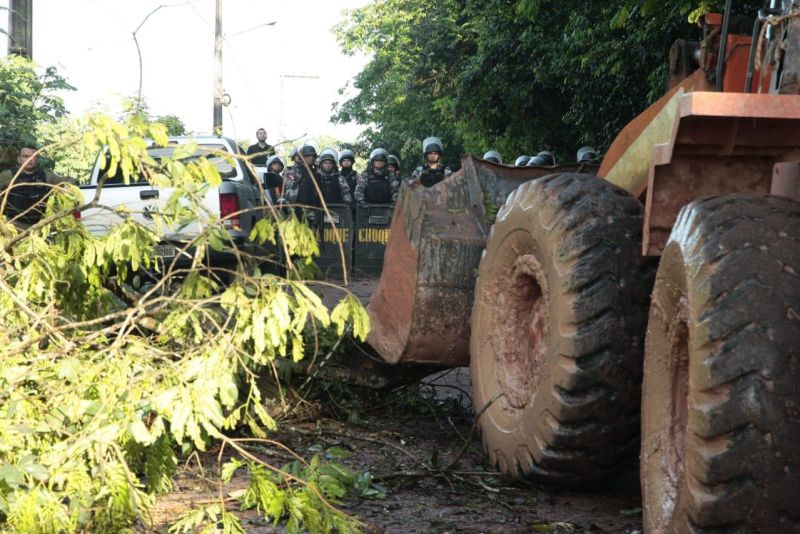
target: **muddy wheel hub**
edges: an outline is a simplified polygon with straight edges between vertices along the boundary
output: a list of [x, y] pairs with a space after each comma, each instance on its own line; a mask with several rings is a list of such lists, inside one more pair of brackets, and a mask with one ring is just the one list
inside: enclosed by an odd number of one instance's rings
[[538, 384], [544, 367], [547, 349], [545, 342], [548, 324], [548, 313], [546, 287], [542, 267], [534, 255], [527, 254], [518, 257], [511, 268], [507, 280], [497, 281], [498, 296], [495, 300], [494, 320], [495, 324], [495, 356], [497, 364], [497, 377], [499, 385], [508, 403], [514, 408], [521, 409], [527, 405]]
[[677, 502], [678, 488], [684, 475], [687, 438], [689, 382], [689, 341], [688, 328], [683, 313], [679, 313], [670, 328], [670, 358], [674, 365], [670, 379], [671, 397], [670, 402], [668, 436], [666, 442], [666, 461], [667, 481], [666, 494], [669, 500], [670, 514]]

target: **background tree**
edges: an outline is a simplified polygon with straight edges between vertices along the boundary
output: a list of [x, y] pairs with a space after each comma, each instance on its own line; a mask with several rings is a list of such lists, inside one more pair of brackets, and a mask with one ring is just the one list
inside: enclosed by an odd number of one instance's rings
[[[329, 311], [289, 262], [287, 279], [248, 268], [241, 262], [259, 264], [270, 258], [262, 256], [241, 260], [247, 252], [237, 248], [223, 221], [209, 215], [203, 204], [206, 192], [223, 181], [216, 167], [205, 158], [192, 159], [196, 147], [186, 146], [157, 161], [148, 155], [146, 138], [165, 146], [168, 140], [164, 125], [144, 122], [136, 113], [126, 125], [99, 114], [88, 118], [81, 140], [90, 154], [109, 147], [108, 175], [121, 174], [125, 183], [138, 178], [171, 190], [169, 200], [159, 209], [157, 225], [145, 226], [132, 217], [129, 206], [102, 206], [101, 196], [88, 199], [72, 184], [55, 185], [47, 195], [42, 220], [27, 226], [0, 215], [0, 509], [0, 532], [122, 532], [151, 527], [149, 511], [158, 495], [170, 490], [180, 457], [221, 445], [234, 456], [220, 454], [219, 476], [223, 485], [240, 469], [250, 474], [250, 485], [232, 501], [226, 495], [186, 514], [170, 532], [222, 531], [239, 534], [246, 532], [233, 510], [253, 508], [272, 522], [285, 521], [287, 532], [355, 532], [360, 524], [331, 504], [371, 484], [342, 466], [313, 457], [279, 468], [261, 460], [245, 448], [275, 432], [289, 400], [267, 401], [260, 377], [276, 376], [278, 363], [318, 357], [319, 332], [332, 328], [340, 338], [347, 328], [362, 341], [369, 331], [369, 316], [350, 292]], [[319, 252], [313, 231], [295, 218], [273, 211], [255, 224], [249, 240], [261, 246], [280, 237], [288, 257], [307, 263]], [[188, 272], [160, 262], [155, 247], [168, 229], [189, 224], [202, 229], [191, 242], [193, 259]], [[234, 279], [224, 287], [200, 268], [209, 248], [240, 258]], [[113, 212], [116, 223], [102, 235], [93, 235], [73, 214], [96, 206]], [[135, 288], [127, 283], [140, 269], [151, 272], [152, 282]]]
[[[55, 67], [48, 67], [41, 76], [37, 74], [35, 64], [19, 56], [7, 56], [0, 59], [0, 152], [7, 148], [16, 148], [25, 143], [33, 143], [37, 142], [36, 129], [40, 124], [53, 123], [67, 114], [63, 101], [56, 93], [62, 90], [74, 90], [58, 72]], [[8, 161], [7, 157], [0, 156], [0, 163]]]
[[[721, 9], [721, 1], [681, 0], [666, 3], [653, 0], [618, 0], [610, 2], [588, 2], [576, 0], [449, 0], [434, 3], [417, 0], [374, 0], [364, 7], [351, 11], [349, 20], [335, 29], [344, 53], [365, 52], [373, 58], [352, 82], [358, 94], [336, 105], [333, 120], [367, 124], [360, 141], [369, 146], [379, 143], [401, 152], [407, 165], [421, 161], [420, 140], [431, 133], [443, 136], [451, 163], [464, 151], [480, 154], [491, 147], [501, 150], [507, 160], [544, 149], [555, 150], [561, 161], [573, 159], [576, 149], [587, 143], [604, 150], [623, 126], [665, 92], [669, 46], [678, 38], [699, 39], [700, 28], [689, 21], [708, 11]], [[762, 2], [739, 0], [733, 3], [738, 14], [751, 15]]]
[[181, 136], [186, 134], [186, 128], [184, 123], [181, 118], [175, 115], [171, 115], [167, 115], [157, 116], [152, 119], [155, 122], [161, 123], [166, 127], [168, 135], [173, 136]]
[[93, 150], [81, 141], [87, 132], [86, 123], [68, 116], [63, 116], [56, 121], [39, 123], [36, 132], [37, 140], [43, 145], [58, 144], [56, 148], [43, 153], [40, 159], [45, 165], [53, 169], [58, 175], [75, 179], [79, 183], [87, 183], [97, 155], [97, 150]]

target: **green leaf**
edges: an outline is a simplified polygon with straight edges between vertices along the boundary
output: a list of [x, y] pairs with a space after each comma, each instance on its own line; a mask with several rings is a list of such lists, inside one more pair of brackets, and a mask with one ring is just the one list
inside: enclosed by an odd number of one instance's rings
[[221, 472], [221, 480], [225, 483], [229, 483], [232, 479], [237, 470], [247, 464], [239, 460], [235, 459], [232, 459], [223, 465]]
[[337, 460], [346, 459], [350, 457], [351, 453], [348, 451], [339, 447], [332, 447], [326, 450], [326, 454], [328, 458]]
[[49, 476], [48, 470], [43, 466], [39, 464], [35, 463], [31, 463], [24, 466], [22, 468], [25, 472], [29, 474], [36, 480], [41, 482], [48, 480]]
[[119, 424], [114, 423], [103, 427], [94, 432], [89, 437], [90, 440], [105, 445], [109, 444], [114, 441], [120, 429]]
[[23, 482], [23, 471], [10, 464], [3, 464], [0, 468], [0, 480], [4, 481], [9, 486], [14, 489], [18, 488]]
[[150, 445], [156, 440], [151, 434], [146, 426], [142, 421], [137, 419], [130, 425], [128, 430], [133, 438], [139, 443], [145, 445]]
[[208, 242], [212, 249], [218, 252], [222, 252], [224, 249], [224, 244], [222, 240], [219, 235], [215, 231], [210, 231], [208, 238]]

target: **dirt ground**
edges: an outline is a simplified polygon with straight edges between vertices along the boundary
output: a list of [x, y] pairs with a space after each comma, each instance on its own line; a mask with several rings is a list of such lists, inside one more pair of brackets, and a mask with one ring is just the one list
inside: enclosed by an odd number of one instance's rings
[[[305, 457], [334, 448], [340, 452], [336, 460], [357, 472], [369, 471], [386, 489], [386, 499], [351, 498], [342, 509], [364, 522], [375, 532], [398, 533], [500, 533], [557, 532], [632, 533], [642, 530], [640, 489], [635, 465], [603, 486], [577, 491], [539, 487], [492, 473], [488, 466], [476, 431], [465, 449], [465, 439], [472, 430], [474, 417], [469, 400], [469, 369], [457, 369], [427, 377], [417, 384], [400, 388], [391, 393], [369, 392], [362, 396], [330, 391], [315, 419], [293, 424], [274, 437]], [[175, 492], [161, 499], [154, 510], [154, 520], [162, 531], [191, 505], [216, 499], [220, 490], [212, 475], [204, 477], [195, 461], [181, 471]], [[256, 533], [284, 532], [272, 527], [252, 512], [243, 515], [246, 531]], [[278, 451], [265, 449], [257, 453], [261, 459], [281, 466], [288, 459]], [[212, 451], [201, 458], [207, 471], [216, 471], [216, 453]], [[227, 492], [246, 486], [247, 480], [240, 476], [222, 491]], [[455, 468], [442, 472], [464, 449], [461, 457]]]

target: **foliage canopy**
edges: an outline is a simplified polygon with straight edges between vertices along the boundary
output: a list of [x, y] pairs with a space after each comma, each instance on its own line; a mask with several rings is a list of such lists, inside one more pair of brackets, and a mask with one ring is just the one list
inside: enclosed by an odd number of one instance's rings
[[22, 57], [10, 55], [0, 59], [0, 146], [10, 146], [17, 147], [21, 144], [37, 142], [36, 129], [40, 124], [52, 123], [67, 114], [63, 101], [56, 93], [59, 90], [74, 90], [54, 67], [48, 67], [41, 76], [37, 74], [33, 63]]
[[[277, 358], [303, 359], [308, 328], [333, 326], [363, 339], [370, 326], [365, 311], [354, 297], [348, 295], [331, 312], [293, 269], [288, 277], [262, 274], [250, 257], [234, 246], [223, 222], [204, 211], [201, 198], [223, 178], [205, 158], [185, 164], [178, 149], [173, 157], [156, 161], [147, 154], [145, 136], [166, 145], [166, 127], [132, 116], [126, 125], [99, 114], [88, 121], [82, 141], [91, 153], [109, 147], [111, 176], [118, 167], [127, 181], [142, 175], [154, 186], [175, 188], [152, 228], [135, 222], [128, 207], [104, 208], [115, 211], [122, 221], [103, 235], [92, 235], [72, 214], [98, 204], [98, 196], [87, 202], [79, 189], [66, 183], [53, 188], [46, 198], [47, 208], [41, 221], [29, 227], [0, 216], [0, 530], [19, 532], [121, 532], [146, 521], [156, 495], [169, 490], [179, 454], [221, 443], [240, 455], [243, 460], [222, 470], [223, 479], [242, 466], [251, 472], [251, 488], [235, 498], [242, 507], [255, 507], [273, 521], [288, 520], [289, 531], [351, 532], [358, 524], [332, 506], [355, 486], [355, 475], [344, 469], [313, 462], [284, 470], [264, 463], [248, 453], [245, 442], [257, 441], [276, 428], [277, 408], [264, 398], [257, 379], [260, 373], [272, 373]], [[308, 226], [272, 211], [253, 230], [249, 241], [262, 246], [281, 237], [288, 256], [310, 261], [317, 244]], [[160, 264], [155, 248], [165, 234], [192, 220], [203, 221], [203, 231], [191, 242], [192, 267], [182, 271]], [[219, 503], [185, 517], [174, 529], [177, 533], [206, 523], [213, 532], [219, 520], [226, 532], [244, 532], [222, 496]], [[226, 251], [240, 258], [240, 267], [230, 284], [224, 287], [200, 268], [209, 248]], [[139, 268], [160, 272], [153, 284], [136, 289], [127, 282]], [[254, 437], [243, 441], [231, 432], [244, 425]]]
[[[663, 2], [652, 0], [619, 0], [608, 2], [537, 0], [445, 0], [438, 3], [420, 0], [376, 0], [350, 12], [350, 19], [335, 29], [344, 53], [366, 52], [372, 59], [352, 82], [356, 95], [336, 105], [334, 121], [369, 124], [361, 137], [366, 146], [382, 145], [401, 152], [408, 166], [421, 160], [421, 140], [428, 135], [440, 135], [445, 141], [448, 160], [452, 164], [464, 151], [480, 154], [495, 147], [511, 162], [518, 154], [534, 154], [543, 149], [555, 150], [560, 160], [571, 160], [580, 146], [590, 144], [605, 150], [622, 127], [663, 93], [667, 77], [667, 58], [670, 45], [678, 38], [699, 38], [699, 29], [688, 21], [707, 11], [720, 9], [722, 1], [690, 0]], [[738, 13], [750, 15], [761, 2], [739, 0], [733, 3]]]

